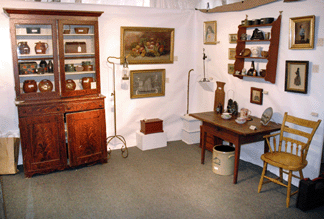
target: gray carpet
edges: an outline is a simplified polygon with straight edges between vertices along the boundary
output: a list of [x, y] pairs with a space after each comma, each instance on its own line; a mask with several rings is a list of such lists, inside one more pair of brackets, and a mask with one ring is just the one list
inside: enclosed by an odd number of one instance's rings
[[136, 147], [129, 148], [129, 157], [125, 159], [121, 157], [120, 150], [113, 150], [111, 159], [104, 165], [100, 164], [71, 170], [54, 172], [46, 175], [37, 175], [29, 179], [25, 178], [23, 172], [15, 175], [3, 176], [3, 190], [6, 207], [7, 219], [30, 218], [138, 218], [265, 218], [324, 218], [324, 207], [304, 212], [296, 208], [296, 195], [291, 200], [290, 208], [285, 208], [286, 189], [271, 183], [264, 186], [261, 193], [256, 193], [261, 172], [260, 167], [241, 161], [239, 171], [238, 184], [232, 184], [233, 176], [221, 176], [213, 173], [211, 166], [212, 153], [207, 152], [205, 165], [200, 165], [200, 148], [196, 145], [187, 145], [181, 141], [169, 142], [167, 147], [146, 151], [142, 151]]

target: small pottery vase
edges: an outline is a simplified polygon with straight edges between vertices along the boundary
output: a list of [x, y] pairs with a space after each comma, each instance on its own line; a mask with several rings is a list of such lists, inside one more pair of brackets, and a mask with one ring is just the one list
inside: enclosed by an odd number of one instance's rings
[[26, 93], [36, 92], [37, 90], [37, 84], [35, 80], [25, 80], [23, 84], [23, 91]]
[[67, 79], [66, 82], [66, 91], [74, 91], [76, 87], [76, 83], [71, 79]]
[[28, 42], [19, 42], [18, 45], [18, 49], [20, 54], [29, 54], [30, 52], [30, 48], [27, 43]]
[[40, 91], [41, 92], [51, 92], [53, 89], [53, 85], [51, 81], [47, 79], [42, 79], [44, 80], [40, 81], [38, 86]]
[[43, 42], [39, 42], [41, 41], [38, 42], [34, 44], [36, 44], [35, 46], [35, 50], [36, 54], [46, 54], [46, 51], [48, 47], [48, 44]]
[[93, 78], [91, 77], [83, 77], [81, 80], [81, 82], [83, 89], [91, 89], [91, 82], [93, 82]]

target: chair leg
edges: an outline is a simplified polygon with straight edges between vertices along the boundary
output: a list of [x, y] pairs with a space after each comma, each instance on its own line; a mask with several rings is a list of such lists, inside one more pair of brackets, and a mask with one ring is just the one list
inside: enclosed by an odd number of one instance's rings
[[283, 182], [283, 168], [279, 168], [279, 174], [280, 180], [278, 181]]
[[299, 170], [300, 179], [304, 179], [304, 177], [302, 171], [303, 170]]
[[258, 192], [259, 194], [262, 188], [264, 177], [265, 174], [267, 169], [267, 164], [268, 163], [264, 162], [264, 165], [260, 180], [258, 188]]
[[289, 208], [290, 201], [291, 191], [291, 184], [292, 176], [292, 172], [290, 169], [288, 177], [287, 194], [286, 203], [286, 207]]

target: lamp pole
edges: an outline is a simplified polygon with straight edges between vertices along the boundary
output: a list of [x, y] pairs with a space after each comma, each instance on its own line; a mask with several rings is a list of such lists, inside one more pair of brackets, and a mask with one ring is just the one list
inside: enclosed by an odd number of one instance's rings
[[[116, 101], [115, 76], [115, 63], [111, 61], [109, 61], [110, 57], [112, 59], [121, 59], [121, 57], [117, 57], [109, 56], [107, 59], [108, 63], [113, 64], [113, 93], [111, 93], [111, 97], [112, 95], [114, 99], [114, 135], [107, 138], [107, 145], [115, 138], [119, 139], [123, 144], [122, 148], [121, 146], [122, 156], [123, 158], [127, 158], [128, 156], [128, 149], [126, 143], [126, 141], [124, 137], [120, 135], [117, 135], [117, 131], [116, 125], [117, 127], [116, 120]], [[108, 159], [110, 158], [111, 154], [111, 150], [112, 149], [108, 148]]]

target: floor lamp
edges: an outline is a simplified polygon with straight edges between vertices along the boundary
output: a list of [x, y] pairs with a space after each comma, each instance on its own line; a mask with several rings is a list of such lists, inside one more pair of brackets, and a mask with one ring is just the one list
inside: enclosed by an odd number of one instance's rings
[[[107, 138], [107, 145], [115, 138], [119, 139], [123, 144], [122, 148], [121, 146], [122, 156], [123, 158], [127, 158], [128, 156], [128, 149], [126, 143], [126, 141], [124, 137], [120, 135], [117, 135], [116, 128], [116, 97], [115, 92], [116, 94], [115, 83], [115, 63], [111, 61], [109, 61], [110, 57], [112, 59], [121, 59], [121, 57], [117, 57], [109, 56], [107, 59], [108, 63], [113, 64], [113, 85], [114, 89], [112, 94], [110, 95], [114, 97], [114, 135]], [[123, 80], [124, 78], [127, 80], [125, 76], [128, 73], [126, 73], [128, 70], [127, 61], [125, 57], [124, 61], [123, 70]], [[110, 158], [111, 154], [111, 150], [112, 149], [108, 148], [108, 159]]]

